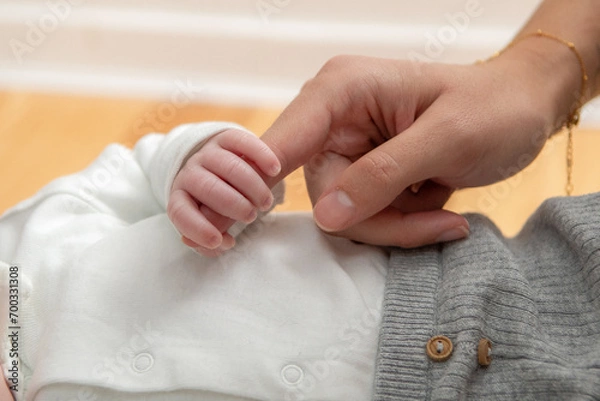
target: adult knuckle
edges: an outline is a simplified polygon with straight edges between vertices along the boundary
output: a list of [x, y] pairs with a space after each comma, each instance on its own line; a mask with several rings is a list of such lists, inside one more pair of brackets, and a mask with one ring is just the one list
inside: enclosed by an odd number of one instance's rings
[[365, 179], [386, 192], [391, 192], [392, 187], [397, 179], [397, 172], [399, 169], [399, 164], [392, 156], [385, 152], [376, 152], [364, 156], [364, 169], [363, 174], [365, 174]]
[[354, 57], [347, 55], [335, 55], [326, 61], [323, 66], [320, 72], [329, 72], [330, 70], [337, 71], [341, 69], [345, 68], [353, 62]]
[[451, 166], [459, 167], [468, 162], [480, 158], [482, 149], [480, 135], [474, 135], [478, 130], [474, 127], [474, 123], [470, 118], [460, 115], [446, 115], [437, 123], [438, 131], [436, 140], [449, 144], [446, 156], [451, 158], [452, 161]]
[[308, 162], [303, 166], [305, 174], [305, 176], [314, 177], [318, 178], [322, 174], [327, 172], [327, 170], [330, 166], [329, 161], [325, 153], [319, 153], [312, 156]]

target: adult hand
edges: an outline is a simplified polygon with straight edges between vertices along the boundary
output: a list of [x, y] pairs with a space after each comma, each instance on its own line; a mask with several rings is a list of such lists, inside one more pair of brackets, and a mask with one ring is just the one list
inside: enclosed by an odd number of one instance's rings
[[[568, 112], [559, 100], [567, 87], [577, 88], [577, 79], [574, 75], [554, 76], [553, 60], [543, 60], [531, 45], [524, 42], [489, 63], [465, 66], [420, 63], [353, 56], [338, 56], [329, 61], [314, 78], [305, 84], [300, 93], [262, 138], [282, 162], [282, 176], [310, 160], [306, 170], [316, 222], [325, 231], [372, 244], [412, 247], [464, 237], [468, 232], [468, 223], [462, 216], [440, 209], [454, 188], [485, 185], [504, 179], [522, 169], [534, 159], [551, 133], [566, 119]], [[410, 185], [425, 181], [425, 185], [415, 194], [405, 191]], [[554, 78], [553, 85], [548, 84], [548, 78]], [[563, 57], [572, 57], [567, 50]]]

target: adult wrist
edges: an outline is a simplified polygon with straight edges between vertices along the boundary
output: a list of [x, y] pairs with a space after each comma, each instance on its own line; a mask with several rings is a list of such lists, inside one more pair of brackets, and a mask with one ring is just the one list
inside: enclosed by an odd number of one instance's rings
[[567, 124], [573, 124], [577, 122], [578, 112], [587, 99], [589, 86], [587, 80], [581, 81], [587, 76], [586, 72], [585, 61], [575, 47], [571, 48], [566, 41], [551, 34], [544, 33], [524, 36], [515, 40], [498, 58], [512, 65], [514, 74], [522, 78], [521, 84], [534, 93], [532, 109], [543, 114], [550, 134], [559, 130]]

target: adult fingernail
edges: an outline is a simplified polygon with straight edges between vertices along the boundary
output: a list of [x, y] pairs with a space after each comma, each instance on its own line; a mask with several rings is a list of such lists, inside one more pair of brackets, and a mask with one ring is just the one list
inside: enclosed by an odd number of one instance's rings
[[412, 184], [410, 187], [411, 192], [415, 194], [417, 194], [422, 186], [424, 185], [425, 181], [420, 181], [420, 182]]
[[314, 214], [316, 224], [324, 231], [336, 231], [342, 229], [356, 211], [356, 207], [350, 197], [343, 190], [337, 190], [329, 194], [319, 201], [315, 207]]
[[447, 242], [460, 239], [465, 238], [469, 235], [469, 229], [463, 226], [461, 226], [446, 231], [437, 238], [435, 242]]

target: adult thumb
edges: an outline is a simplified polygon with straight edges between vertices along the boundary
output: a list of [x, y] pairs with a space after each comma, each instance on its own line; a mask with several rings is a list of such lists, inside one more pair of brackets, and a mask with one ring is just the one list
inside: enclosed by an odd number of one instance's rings
[[[416, 194], [407, 190], [394, 199], [390, 205], [372, 216], [342, 231], [330, 232], [335, 235], [370, 244], [386, 246], [397, 246], [409, 248], [463, 238], [468, 235], [469, 225], [463, 216], [441, 209], [454, 189], [427, 180], [420, 187]], [[308, 190], [312, 200], [316, 202], [320, 194], [327, 191], [334, 186], [337, 178], [351, 164], [348, 159], [330, 152], [315, 156], [305, 167], [305, 175]]]
[[[362, 156], [343, 171], [317, 201], [314, 210], [315, 221], [323, 230], [332, 232], [341, 231], [372, 216], [393, 203], [404, 190], [413, 184], [438, 177], [446, 173], [455, 161], [446, 146], [446, 142], [426, 133], [437, 132], [444, 128], [437, 125], [435, 119], [419, 118], [409, 128]], [[426, 205], [419, 210], [440, 209], [443, 204], [432, 207]], [[404, 211], [416, 211], [414, 207]]]

